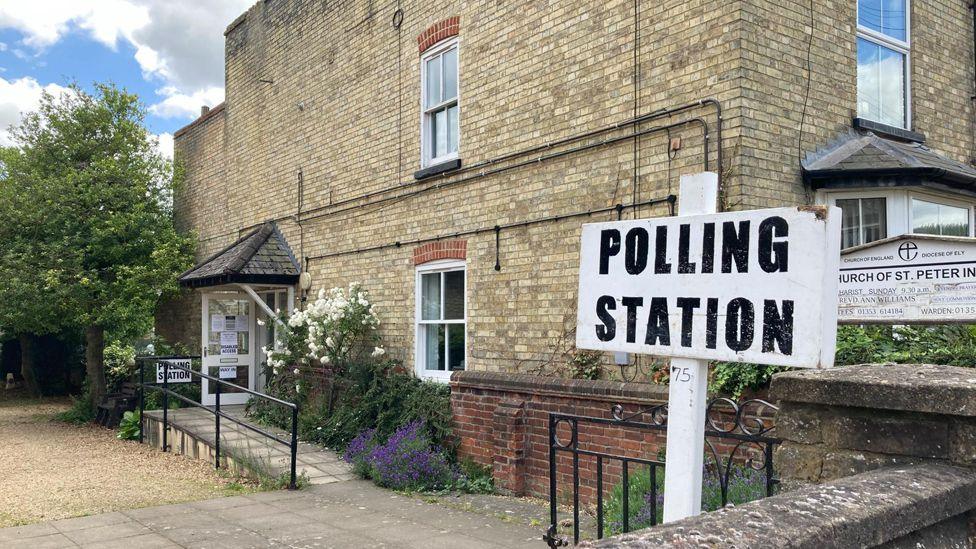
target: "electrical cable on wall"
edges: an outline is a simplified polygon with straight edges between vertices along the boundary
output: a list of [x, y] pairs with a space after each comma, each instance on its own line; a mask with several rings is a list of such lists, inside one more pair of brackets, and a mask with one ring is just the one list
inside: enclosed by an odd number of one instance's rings
[[802, 163], [802, 141], [811, 88], [812, 78], [812, 45], [814, 33], [815, 16], [814, 15], [814, 0], [810, 0], [809, 5], [809, 17], [810, 33], [808, 38], [806, 56], [806, 69], [807, 75], [806, 86], [801, 114], [801, 118], [798, 131], [797, 144], [797, 162]]

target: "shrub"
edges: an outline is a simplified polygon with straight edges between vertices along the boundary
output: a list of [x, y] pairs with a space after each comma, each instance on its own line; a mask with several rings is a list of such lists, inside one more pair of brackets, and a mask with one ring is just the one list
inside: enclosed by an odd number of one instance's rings
[[71, 396], [72, 404], [68, 410], [55, 415], [55, 420], [67, 423], [80, 424], [88, 423], [93, 421], [95, 417], [94, 408], [90, 392], [86, 383], [82, 393], [77, 397]]
[[334, 411], [330, 414], [324, 399], [316, 402], [302, 413], [301, 421], [303, 438], [337, 449], [345, 448], [356, 436], [368, 429], [375, 429], [378, 438], [384, 439], [406, 424], [420, 420], [429, 439], [436, 445], [449, 450], [455, 446], [451, 430], [450, 390], [446, 385], [421, 380], [403, 371], [396, 363], [387, 362], [379, 364], [365, 363], [352, 365], [343, 381], [345, 383]]
[[136, 371], [136, 350], [133, 346], [125, 344], [119, 341], [114, 341], [105, 347], [104, 352], [104, 363], [106, 375], [107, 389], [107, 393], [117, 392], [121, 387], [122, 383], [133, 379]]
[[[839, 326], [837, 334], [837, 349], [835, 363], [841, 365], [872, 363], [929, 363], [968, 367], [976, 366], [976, 325], [947, 325], [938, 326]], [[745, 391], [760, 389], [767, 386], [773, 374], [786, 369], [779, 367], [737, 363], [716, 363], [711, 371], [710, 390], [738, 397]]]
[[[432, 445], [427, 435], [423, 422], [418, 420], [409, 423], [394, 432], [385, 442], [374, 444], [365, 459], [369, 466], [369, 475], [377, 485], [398, 490], [434, 490], [447, 487], [453, 482], [454, 475], [448, 461], [440, 450]], [[372, 436], [354, 439], [357, 443], [356, 450], [368, 448]], [[352, 458], [362, 460], [362, 454], [354, 454]]]
[[138, 411], [126, 411], [123, 415], [118, 428], [117, 438], [124, 440], [136, 440], [139, 438], [141, 429], [140, 426], [140, 415]]
[[343, 456], [344, 460], [353, 465], [353, 471], [358, 475], [364, 478], [371, 478], [371, 466], [369, 458], [373, 450], [376, 446], [376, 429], [367, 429], [355, 437], [349, 444]]
[[[656, 520], [652, 520], [652, 505], [651, 476], [646, 470], [639, 473], [632, 471], [629, 477], [628, 506], [630, 518], [628, 526], [631, 531], [661, 523], [663, 516], [664, 488], [664, 470], [658, 471], [656, 475]], [[729, 475], [728, 492], [728, 503], [733, 506], [765, 497], [765, 473], [746, 466], [733, 464]], [[623, 532], [623, 485], [619, 484], [614, 487], [606, 501], [604, 531], [604, 536], [618, 535]], [[706, 465], [703, 477], [701, 510], [706, 512], [716, 510], [722, 507], [721, 487], [714, 466]]]

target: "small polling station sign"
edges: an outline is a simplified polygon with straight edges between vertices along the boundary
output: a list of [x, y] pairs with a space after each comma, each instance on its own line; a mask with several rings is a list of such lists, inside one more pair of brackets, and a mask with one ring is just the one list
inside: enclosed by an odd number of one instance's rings
[[841, 256], [839, 272], [839, 299], [838, 322], [845, 324], [923, 324], [976, 323], [976, 238], [910, 234], [885, 239], [844, 250]]
[[813, 368], [832, 366], [836, 340], [838, 258], [840, 251], [840, 212], [839, 208], [807, 207], [716, 213], [718, 186], [715, 172], [681, 177], [678, 217], [644, 219], [588, 224], [582, 228], [576, 342], [578, 348], [671, 357], [665, 478], [664, 520], [668, 522], [700, 513], [708, 368], [708, 362], [713, 360]]
[[[156, 374], [156, 383], [163, 384], [164, 376], [168, 374], [168, 383], [187, 383], [192, 382], [192, 374], [188, 371], [191, 367], [191, 359], [161, 359], [157, 361]], [[168, 367], [164, 366], [164, 363], [168, 363]], [[176, 366], [181, 368], [172, 368]]]

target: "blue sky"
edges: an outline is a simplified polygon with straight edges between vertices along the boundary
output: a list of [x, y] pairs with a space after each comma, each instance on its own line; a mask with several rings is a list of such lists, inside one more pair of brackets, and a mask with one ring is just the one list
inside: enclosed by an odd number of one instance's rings
[[6, 128], [18, 122], [22, 113], [34, 110], [43, 90], [56, 94], [73, 81], [86, 88], [96, 81], [112, 81], [139, 95], [149, 111], [148, 124], [150, 131], [160, 136], [161, 150], [171, 155], [173, 132], [198, 116], [201, 105], [213, 106], [223, 100], [223, 29], [255, 0], [0, 0], [0, 144], [9, 144]]

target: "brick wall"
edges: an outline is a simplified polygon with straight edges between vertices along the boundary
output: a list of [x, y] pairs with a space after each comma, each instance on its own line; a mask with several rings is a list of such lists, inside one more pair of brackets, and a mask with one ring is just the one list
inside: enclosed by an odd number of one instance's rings
[[[856, 110], [856, 1], [720, 0], [589, 0], [574, 2], [405, 1], [395, 4], [270, 0], [257, 2], [226, 31], [226, 103], [176, 135], [175, 152], [187, 176], [175, 199], [179, 226], [197, 231], [200, 260], [265, 220], [276, 219], [298, 257], [311, 257], [312, 291], [359, 281], [369, 290], [382, 320], [381, 333], [390, 355], [413, 368], [415, 294], [414, 247], [393, 245], [474, 230], [663, 197], [676, 191], [679, 175], [701, 171], [705, 164], [701, 127], [691, 124], [545, 160], [544, 155], [628, 134], [629, 126], [560, 146], [545, 147], [564, 138], [617, 124], [635, 115], [714, 97], [723, 104], [724, 135], [717, 143], [715, 109], [708, 105], [639, 125], [641, 130], [700, 117], [711, 127], [709, 168], [722, 170], [728, 209], [742, 209], [803, 204], [813, 200], [801, 182], [800, 158], [848, 130]], [[467, 369], [509, 370], [543, 364], [568, 331], [564, 319], [574, 316], [580, 225], [617, 218], [612, 212], [503, 230], [498, 238], [499, 271], [495, 271], [496, 241], [491, 230], [467, 236]], [[912, 99], [914, 128], [927, 133], [931, 148], [966, 162], [973, 147], [973, 54], [968, 3], [958, 0], [913, 1]], [[460, 76], [460, 155], [462, 168], [505, 157], [477, 169], [413, 181], [420, 167], [420, 47], [447, 33], [458, 34]], [[668, 215], [667, 204], [624, 210], [624, 218]], [[510, 158], [512, 152], [542, 146], [534, 153]], [[498, 168], [533, 159], [519, 168], [497, 173]], [[401, 25], [393, 25], [397, 4], [403, 9]], [[717, 145], [724, 151], [724, 165], [717, 169]], [[682, 147], [669, 153], [669, 143], [679, 138]]]
[[[455, 432], [459, 438], [459, 456], [491, 467], [498, 487], [507, 492], [544, 497], [549, 495], [549, 414], [553, 412], [607, 419], [612, 419], [612, 407], [620, 403], [624, 408], [624, 415], [666, 403], [668, 394], [667, 386], [599, 380], [580, 380], [489, 372], [455, 372], [451, 382], [451, 400]], [[581, 449], [627, 457], [656, 460], [666, 445], [665, 431], [580, 422], [578, 443]], [[594, 502], [596, 493], [596, 458], [589, 456], [580, 456], [580, 499], [585, 503]], [[557, 463], [557, 487], [563, 502], [572, 495], [572, 461], [569, 452], [559, 452]], [[608, 491], [620, 482], [621, 465], [619, 460], [604, 460], [604, 488]], [[721, 457], [729, 455], [734, 445], [709, 437]], [[561, 441], [570, 441], [571, 432], [567, 424], [562, 423], [556, 431]], [[648, 474], [648, 467], [633, 465], [629, 474]], [[741, 449], [734, 458], [740, 463], [751, 455]], [[636, 417], [635, 421], [649, 422], [652, 418], [647, 414]], [[769, 426], [771, 410], [766, 409], [762, 418]], [[713, 414], [711, 418], [721, 423], [729, 418]], [[747, 416], [752, 417], [760, 410], [749, 408]], [[663, 479], [663, 469], [657, 472]]]

